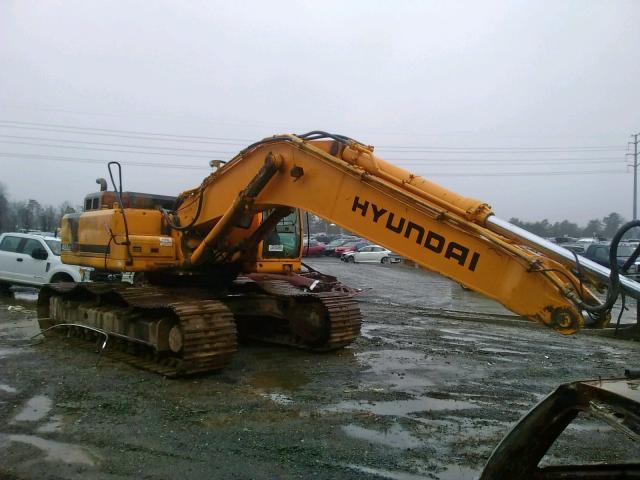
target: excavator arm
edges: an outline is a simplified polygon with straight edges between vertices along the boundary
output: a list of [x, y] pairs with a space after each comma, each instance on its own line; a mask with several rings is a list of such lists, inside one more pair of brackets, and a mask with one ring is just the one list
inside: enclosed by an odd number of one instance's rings
[[[569, 251], [564, 255], [547, 247], [538, 249], [535, 239], [513, 233], [502, 223], [495, 221], [491, 208], [484, 202], [461, 196], [425, 179], [388, 163], [374, 154], [374, 149], [346, 137], [316, 131], [303, 136], [283, 135], [267, 138], [246, 148], [228, 163], [205, 179], [199, 188], [182, 193], [173, 221], [190, 227], [181, 240], [180, 261], [184, 269], [219, 260], [241, 262], [255, 247], [255, 241], [231, 242], [242, 219], [271, 208], [298, 208], [311, 212], [400, 254], [427, 269], [438, 273], [503, 304], [509, 310], [566, 334], [574, 333], [582, 327], [587, 316], [583, 309], [584, 305], [597, 305], [601, 303], [588, 286], [602, 286], [602, 277], [590, 271], [578, 271]], [[595, 322], [604, 325], [609, 321], [608, 315], [601, 315]]]

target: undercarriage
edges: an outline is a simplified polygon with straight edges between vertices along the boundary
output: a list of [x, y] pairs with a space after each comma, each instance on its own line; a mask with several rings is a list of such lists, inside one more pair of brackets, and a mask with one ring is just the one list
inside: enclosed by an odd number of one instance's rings
[[48, 285], [42, 288], [38, 302], [40, 327], [48, 335], [65, 336], [85, 340], [90, 344], [107, 336], [107, 353], [135, 366], [171, 377], [175, 377], [222, 369], [231, 362], [240, 340], [262, 341], [320, 352], [342, 348], [352, 342], [360, 333], [361, 313], [351, 295], [337, 291], [311, 291], [277, 277], [259, 278], [239, 277], [224, 291], [215, 291], [205, 288], [170, 288], [151, 285], [137, 286], [120, 283], [65, 283]]

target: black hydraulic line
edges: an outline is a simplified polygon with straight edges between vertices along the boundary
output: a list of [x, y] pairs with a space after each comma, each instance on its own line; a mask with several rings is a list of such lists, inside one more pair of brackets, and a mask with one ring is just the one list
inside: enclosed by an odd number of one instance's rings
[[[606, 299], [601, 305], [590, 305], [583, 301], [579, 305], [589, 313], [598, 313], [611, 310], [617, 299], [620, 294], [620, 268], [617, 261], [617, 255], [619, 243], [626, 232], [631, 229], [640, 226], [640, 220], [635, 220], [629, 222], [624, 225], [617, 231], [612, 240], [610, 245], [609, 258], [610, 269], [609, 286]], [[627, 261], [621, 270], [625, 273]]]
[[316, 130], [303, 134], [295, 135], [304, 140], [315, 140], [325, 138], [330, 138], [344, 144], [350, 142], [360, 143], [346, 136], [338, 134], [333, 134], [323, 131]]
[[632, 264], [633, 265], [637, 259], [640, 254], [640, 243], [636, 248], [632, 254], [626, 261], [621, 268], [621, 270], [625, 275]]
[[183, 226], [179, 226], [174, 224], [171, 220], [169, 214], [166, 210], [162, 209], [161, 210], [164, 215], [168, 225], [171, 229], [179, 231], [184, 231], [192, 228], [195, 224], [200, 215], [203, 203], [204, 193], [201, 186], [199, 193], [198, 202], [196, 212], [192, 220], [187, 225]]
[[[362, 143], [343, 135], [337, 134], [333, 134], [323, 131], [318, 130], [296, 135], [295, 136], [303, 140], [316, 140], [325, 138], [332, 139], [342, 144], [355, 143]], [[238, 155], [242, 155], [247, 152], [259, 146], [276, 142], [283, 141], [287, 142], [290, 141], [286, 136], [275, 136], [260, 140], [242, 149]]]
[[306, 253], [307, 257], [309, 255], [310, 239], [310, 229], [309, 216], [309, 212], [307, 211], [305, 211], [307, 227], [307, 248]]
[[[119, 205], [122, 216], [125, 229], [125, 244], [127, 248], [127, 252], [129, 259], [129, 264], [133, 264], [133, 258], [130, 249], [130, 243], [128, 225], [125, 212], [124, 207], [122, 200], [122, 168], [120, 163], [116, 161], [109, 161], [108, 164], [108, 170], [110, 178], [114, 187], [114, 191], [116, 195]], [[115, 164], [118, 168], [119, 183], [119, 187], [116, 186], [111, 166]]]

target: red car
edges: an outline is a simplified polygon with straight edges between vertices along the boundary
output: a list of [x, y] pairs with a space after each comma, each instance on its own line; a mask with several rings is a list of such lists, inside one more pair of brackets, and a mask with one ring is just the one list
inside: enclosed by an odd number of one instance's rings
[[325, 249], [325, 244], [321, 243], [314, 240], [310, 240], [308, 244], [305, 238], [305, 242], [303, 248], [303, 256], [307, 256], [322, 255]]
[[368, 243], [363, 241], [358, 241], [354, 242], [350, 242], [336, 248], [334, 255], [340, 258], [344, 253], [356, 251], [364, 246], [368, 245]]

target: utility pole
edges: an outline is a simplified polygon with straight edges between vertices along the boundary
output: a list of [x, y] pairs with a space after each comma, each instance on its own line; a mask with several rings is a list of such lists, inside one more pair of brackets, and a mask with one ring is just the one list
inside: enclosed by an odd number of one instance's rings
[[630, 135], [634, 138], [634, 142], [629, 142], [629, 145], [634, 144], [634, 153], [632, 154], [628, 153], [627, 155], [633, 155], [633, 169], [634, 174], [633, 191], [633, 220], [637, 220], [637, 183], [638, 159], [638, 138], [640, 135], [640, 133], [632, 135]]

